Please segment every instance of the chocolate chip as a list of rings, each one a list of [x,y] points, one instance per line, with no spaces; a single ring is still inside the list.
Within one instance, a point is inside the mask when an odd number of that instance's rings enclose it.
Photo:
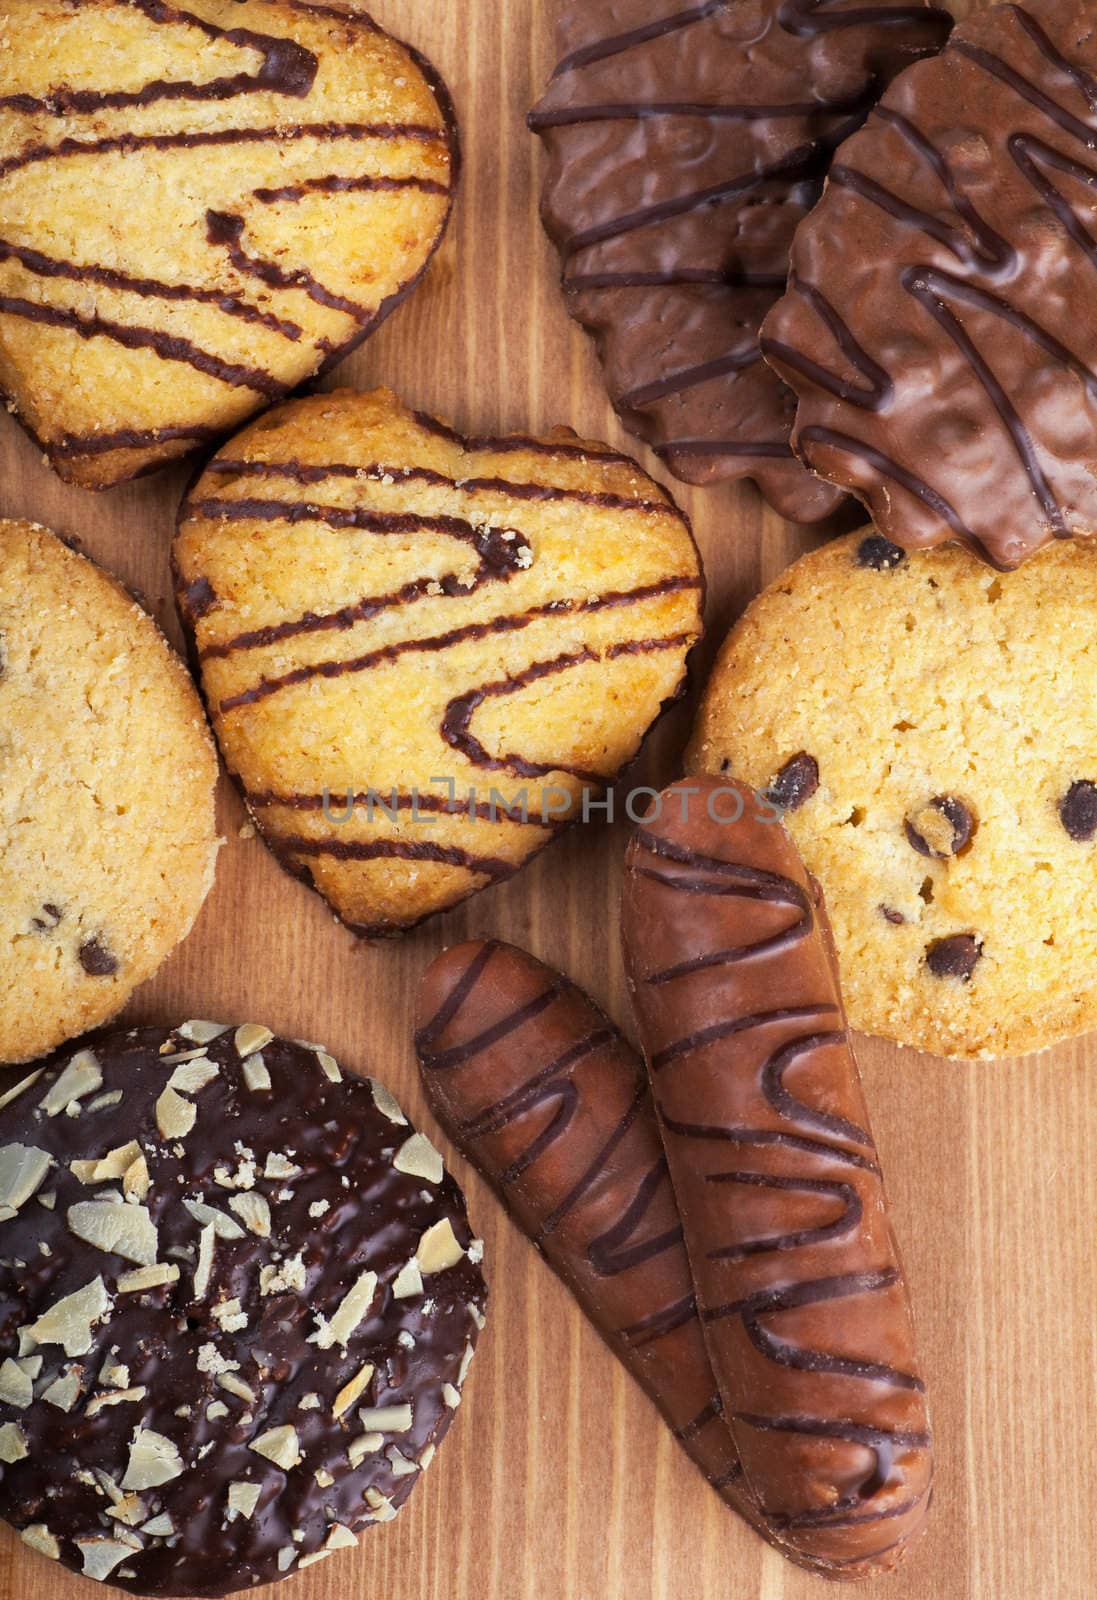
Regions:
[[[819,769],[816,760],[805,752],[800,752],[789,760],[781,769],[766,792],[766,797],[774,806],[787,811],[796,810],[814,795],[819,786]]]
[[[31,919],[31,928],[37,932],[46,932],[53,931],[59,924],[63,917],[63,911],[53,903],[43,903],[39,913]]]
[[[201,619],[217,604],[217,594],[210,582],[204,575],[187,585],[184,595],[184,601],[187,612],[192,622]]]
[[[879,910],[886,920],[893,925],[900,926],[906,924],[906,919],[903,913],[881,903]]]
[[[924,807],[907,817],[904,826],[908,842],[921,855],[936,859],[944,859],[961,854],[970,844],[977,826],[973,813],[965,803],[953,796],[936,796]]]
[[[88,939],[80,946],[78,954],[80,964],[89,976],[110,976],[118,970],[119,961],[100,936],[96,935]]]
[[[955,977],[964,982],[969,982],[982,953],[982,946],[973,934],[958,934],[935,941],[926,948],[926,963],[933,975],[940,978]]]
[[[1088,842],[1097,835],[1097,784],[1089,780],[1079,780],[1072,783],[1059,805],[1059,814],[1064,827],[1070,837],[1079,842]]]
[[[880,535],[872,535],[863,539],[857,550],[856,561],[858,566],[879,571],[894,569],[906,560],[906,552]]]

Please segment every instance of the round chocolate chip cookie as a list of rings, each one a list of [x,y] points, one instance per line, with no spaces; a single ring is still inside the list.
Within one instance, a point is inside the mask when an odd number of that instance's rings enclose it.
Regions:
[[[994,1057],[1040,1049],[1097,1025],[1097,643],[1091,621],[1097,602],[1097,549],[1081,545],[1054,544],[1012,573],[998,574],[958,545],[907,554],[868,530],[831,543],[801,559],[754,601],[726,641],[709,685],[687,760],[691,772],[726,772],[770,793],[825,892],[838,950],[849,1019],[854,1027],[949,1057]]]
[[[117,582],[49,532],[26,522],[0,521],[0,1062],[25,1061],[112,1017],[189,930],[212,882],[217,844],[214,810],[216,755],[193,684],[151,618]]]
[[[274,1038],[267,1027],[196,1022],[116,1033],[27,1077],[0,1101],[0,1508],[30,1547],[85,1575],[140,1594],[216,1596],[290,1575],[355,1542],[360,1529],[392,1518],[426,1468],[455,1414],[483,1315],[485,1288],[462,1197],[431,1143],[412,1128],[384,1086],[345,1075],[323,1047]]]

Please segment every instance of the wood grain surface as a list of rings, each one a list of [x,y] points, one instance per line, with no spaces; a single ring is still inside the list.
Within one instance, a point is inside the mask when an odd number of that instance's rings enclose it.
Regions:
[[[894,1600],[1088,1600],[1097,1592],[1092,1476],[1097,1458],[1097,1178],[1097,1042],[1083,1041],[1025,1061],[962,1067],[867,1040],[859,1053],[914,1296],[938,1442],[938,1485],[928,1538],[879,1592]],[[398,1520],[366,1532],[360,1548],[291,1580],[295,1600],[816,1600],[834,1590],[788,1565],[739,1524],[703,1482],[551,1274],[462,1162],[450,1155],[485,1239],[493,1302],[456,1428]],[[454,88],[466,163],[454,226],[422,289],[331,381],[366,386],[380,381],[469,430],[541,429],[557,422],[628,445],[605,400],[592,350],[561,307],[555,258],[536,221],[540,151],[523,120],[551,65],[551,0],[375,0],[377,18],[430,54]],[[498,934],[565,968],[628,1026],[616,923],[625,827],[590,826],[555,845],[521,874],[396,945],[366,949],[334,923],[318,898],[284,876],[258,839],[241,837],[243,810],[226,782],[220,811],[226,839],[215,889],[191,937],[128,1008],[131,1019],[172,1021],[192,1014],[264,1022],[280,1032],[324,1040],[346,1064],[381,1076],[432,1133],[415,1068],[409,1028],[418,974],[443,945],[473,935]],[[33,518],[82,538],[91,554],[138,588],[176,641],[167,556],[182,470],[97,496],[62,486],[12,421],[0,426],[0,514]],[[696,677],[748,597],[818,537],[783,524],[750,489],[677,492],[694,524],[710,577],[709,632]],[[6,1529],[0,1535],[0,1600],[77,1600],[90,1586],[28,1552]],[[640,767],[641,781],[668,781],[689,727],[689,703],[664,722]]]

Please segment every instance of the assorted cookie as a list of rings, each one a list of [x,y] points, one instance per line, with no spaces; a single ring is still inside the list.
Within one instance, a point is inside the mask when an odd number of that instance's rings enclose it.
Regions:
[[[1097,645],[1088,621],[1097,603],[1097,547],[1059,543],[1001,576],[958,545],[907,554],[868,530],[831,543],[800,559],[753,602],[727,639],[710,678],[687,759],[688,771],[729,775],[770,793],[827,897],[852,1026],[948,1057],[1019,1055],[1097,1026],[1097,770]]]
[[[0,521],[0,1062],[23,1062],[112,1017],[189,931],[213,881],[218,841],[215,822],[216,755],[193,683],[151,618],[120,584],[55,535],[29,522]]]
[[[883,536],[910,549],[958,539],[1001,568],[1011,568],[1053,539],[1097,533],[1097,321],[1092,312],[1094,145],[1097,140],[1097,36],[1092,5],[1079,0],[1030,0],[980,10],[957,28],[943,54],[902,74],[863,130],[844,145],[831,168],[826,194],[795,236],[788,293],[762,329],[765,357],[800,397],[793,443],[805,463],[831,483],[861,496]]]
[[[791,236],[817,199],[837,144],[859,126],[887,83],[907,64],[940,48],[953,22],[946,9],[923,0],[885,0],[872,6],[820,6],[813,0],[719,0],[683,7],[681,0],[565,0],[557,21],[558,66],[529,122],[548,150],[541,216],[563,259],[563,285],[569,310],[596,339],[612,401],[629,430],[648,442],[677,477],[696,484],[751,477],[778,511],[798,521],[815,521],[833,511],[845,495],[798,464],[789,445],[795,398],[760,357],[758,326],[785,286]]]
[[[292,1575],[346,1546],[367,1526],[390,1520],[414,1488],[453,1419],[484,1314],[485,1287],[462,1196],[430,1141],[415,1131],[383,1085],[345,1075],[323,1047],[275,1038],[266,1027],[193,1022],[113,1034],[30,1075],[0,1102],[0,1507],[28,1546],[74,1570],[137,1594],[217,1596]]]
[[[932,1484],[932,1456],[924,1381],[918,1371],[910,1307],[843,1006],[823,898],[769,800],[718,777],[681,781],[660,795],[629,844],[621,921],[628,978],[709,1354],[746,1483],[777,1542],[798,1558],[844,1578],[875,1576],[893,1568],[924,1525]]]
[[[281,0],[197,0],[185,10],[151,0],[119,0],[87,5],[18,3],[5,7],[0,58],[0,385],[62,478],[89,487],[102,487],[147,472],[220,435],[337,360],[375,328],[417,281],[439,241],[450,211],[457,162],[457,136],[447,91],[430,66],[354,7]]]
[[[365,395],[346,390],[289,403],[248,428],[213,457],[182,505],[174,553],[180,610],[193,639],[214,731],[266,841],[289,870],[318,890],[346,924],[365,937],[395,933],[507,876],[556,836],[636,753],[650,725],[682,689],[688,654],[700,635],[704,580],[689,527],[666,493],[627,457],[561,429],[546,437],[467,438],[433,418],[411,411],[384,389]]]

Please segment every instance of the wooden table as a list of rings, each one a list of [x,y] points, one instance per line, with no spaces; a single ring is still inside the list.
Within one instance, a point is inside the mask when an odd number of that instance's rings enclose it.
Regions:
[[[1093,1475],[1097,1460],[1097,1139],[1097,1047],[1083,1041],[1026,1061],[962,1067],[867,1040],[860,1055],[913,1290],[934,1405],[939,1479],[930,1533],[903,1570],[878,1591],[893,1600],[1088,1600],[1097,1592]],[[460,1160],[452,1158],[486,1242],[493,1304],[457,1426],[397,1522],[367,1532],[360,1550],[292,1580],[295,1600],[815,1600],[835,1591],[788,1565],[743,1528],[705,1485],[558,1283]],[[557,289],[557,265],[537,222],[538,147],[522,120],[552,64],[550,0],[376,0],[375,15],[431,55],[455,90],[467,158],[455,224],[424,286],[366,348],[337,371],[336,382],[383,383],[472,431],[541,429],[562,420],[591,436],[628,443],[609,409],[588,341],[568,323]],[[265,1022],[280,1032],[324,1040],[346,1063],[381,1076],[433,1133],[415,1072],[409,1026],[419,972],[446,943],[496,933],[565,968],[626,1021],[616,920],[624,830],[593,825],[562,840],[520,875],[398,944],[366,949],[335,924],[318,897],[286,878],[257,838],[241,838],[242,806],[224,783],[218,882],[192,936],[128,1008],[132,1020],[172,1020],[193,1014]],[[0,427],[0,511],[80,534],[92,554],[140,589],[173,638],[180,637],[170,598],[168,548],[183,470],[97,496],[62,486],[13,422]],[[766,510],[752,490],[677,491],[693,519],[710,578],[709,636],[701,668],[749,597],[814,539]],[[0,1600],[72,1600],[92,1593],[86,1583],[32,1556],[6,1531],[0,1534]],[[669,780],[690,721],[688,704],[664,723],[640,770],[644,779]]]

